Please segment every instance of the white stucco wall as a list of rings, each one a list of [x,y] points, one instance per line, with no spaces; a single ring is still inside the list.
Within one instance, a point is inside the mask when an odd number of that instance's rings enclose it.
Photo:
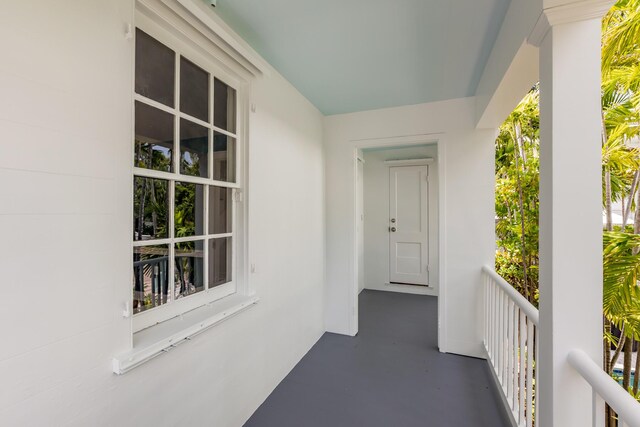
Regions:
[[[437,152],[436,145],[365,151],[363,156],[365,161],[364,168],[364,287],[368,289],[427,295],[437,295],[438,285],[438,200],[437,193],[438,189]],[[392,284],[389,283],[389,212],[390,202],[389,165],[385,164],[385,160],[402,159],[414,159],[417,158],[434,158],[434,163],[429,165],[428,206],[428,223],[429,287]]]
[[[494,253],[494,150],[495,130],[475,130],[475,98],[448,101],[326,117],[324,123],[326,174],[326,219],[327,223],[326,270],[326,326],[329,331],[352,335],[357,333],[357,287],[354,281],[354,169],[354,148],[364,140],[401,140],[411,136],[424,135],[425,139],[438,141],[440,192],[440,270],[440,347],[442,351],[481,356],[480,324],[479,319],[481,280],[480,268],[484,264],[492,264]]]
[[[0,42],[3,58],[0,62],[0,236],[0,274],[3,292],[0,301],[0,424],[4,426],[75,425],[79,426],[190,425],[240,426],[323,333],[324,219],[324,182],[321,114],[275,72],[254,82],[252,99],[257,111],[250,116],[249,241],[250,261],[257,269],[250,279],[262,300],[259,304],[120,377],[111,372],[111,358],[126,349],[131,338],[130,320],[121,318],[124,302],[130,299],[131,274],[132,100],[133,42],[124,38],[125,24],[133,22],[133,0],[77,1],[60,2],[3,2],[0,18]]]

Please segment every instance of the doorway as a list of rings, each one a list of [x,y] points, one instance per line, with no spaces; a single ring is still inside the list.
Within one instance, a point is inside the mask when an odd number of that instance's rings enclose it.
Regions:
[[[366,289],[438,296],[439,251],[438,230],[438,148],[436,144],[363,148],[358,150],[355,181],[356,189],[357,277],[358,291]]]

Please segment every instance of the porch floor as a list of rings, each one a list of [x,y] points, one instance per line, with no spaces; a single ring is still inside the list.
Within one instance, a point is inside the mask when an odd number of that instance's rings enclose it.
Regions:
[[[422,426],[499,427],[508,425],[487,364],[484,360],[440,353],[437,348],[437,299],[433,297],[364,290],[359,296],[359,334],[355,337],[326,333],[278,386],[247,422],[245,427],[293,427],[394,426],[405,427]]]

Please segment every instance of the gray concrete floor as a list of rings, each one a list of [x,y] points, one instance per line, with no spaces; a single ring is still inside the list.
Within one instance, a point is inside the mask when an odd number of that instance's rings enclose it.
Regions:
[[[326,333],[278,386],[247,422],[246,427],[341,427],[345,426],[388,427],[438,426],[447,427],[493,427],[508,426],[497,392],[493,384],[488,366],[484,360],[440,353],[437,348],[437,299],[433,297],[364,290],[359,297],[359,334],[355,337]]]

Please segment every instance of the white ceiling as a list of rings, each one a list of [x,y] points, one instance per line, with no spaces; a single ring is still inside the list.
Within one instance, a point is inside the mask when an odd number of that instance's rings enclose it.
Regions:
[[[510,0],[218,0],[216,12],[321,111],[326,115],[429,102],[473,95],[502,22]]]

